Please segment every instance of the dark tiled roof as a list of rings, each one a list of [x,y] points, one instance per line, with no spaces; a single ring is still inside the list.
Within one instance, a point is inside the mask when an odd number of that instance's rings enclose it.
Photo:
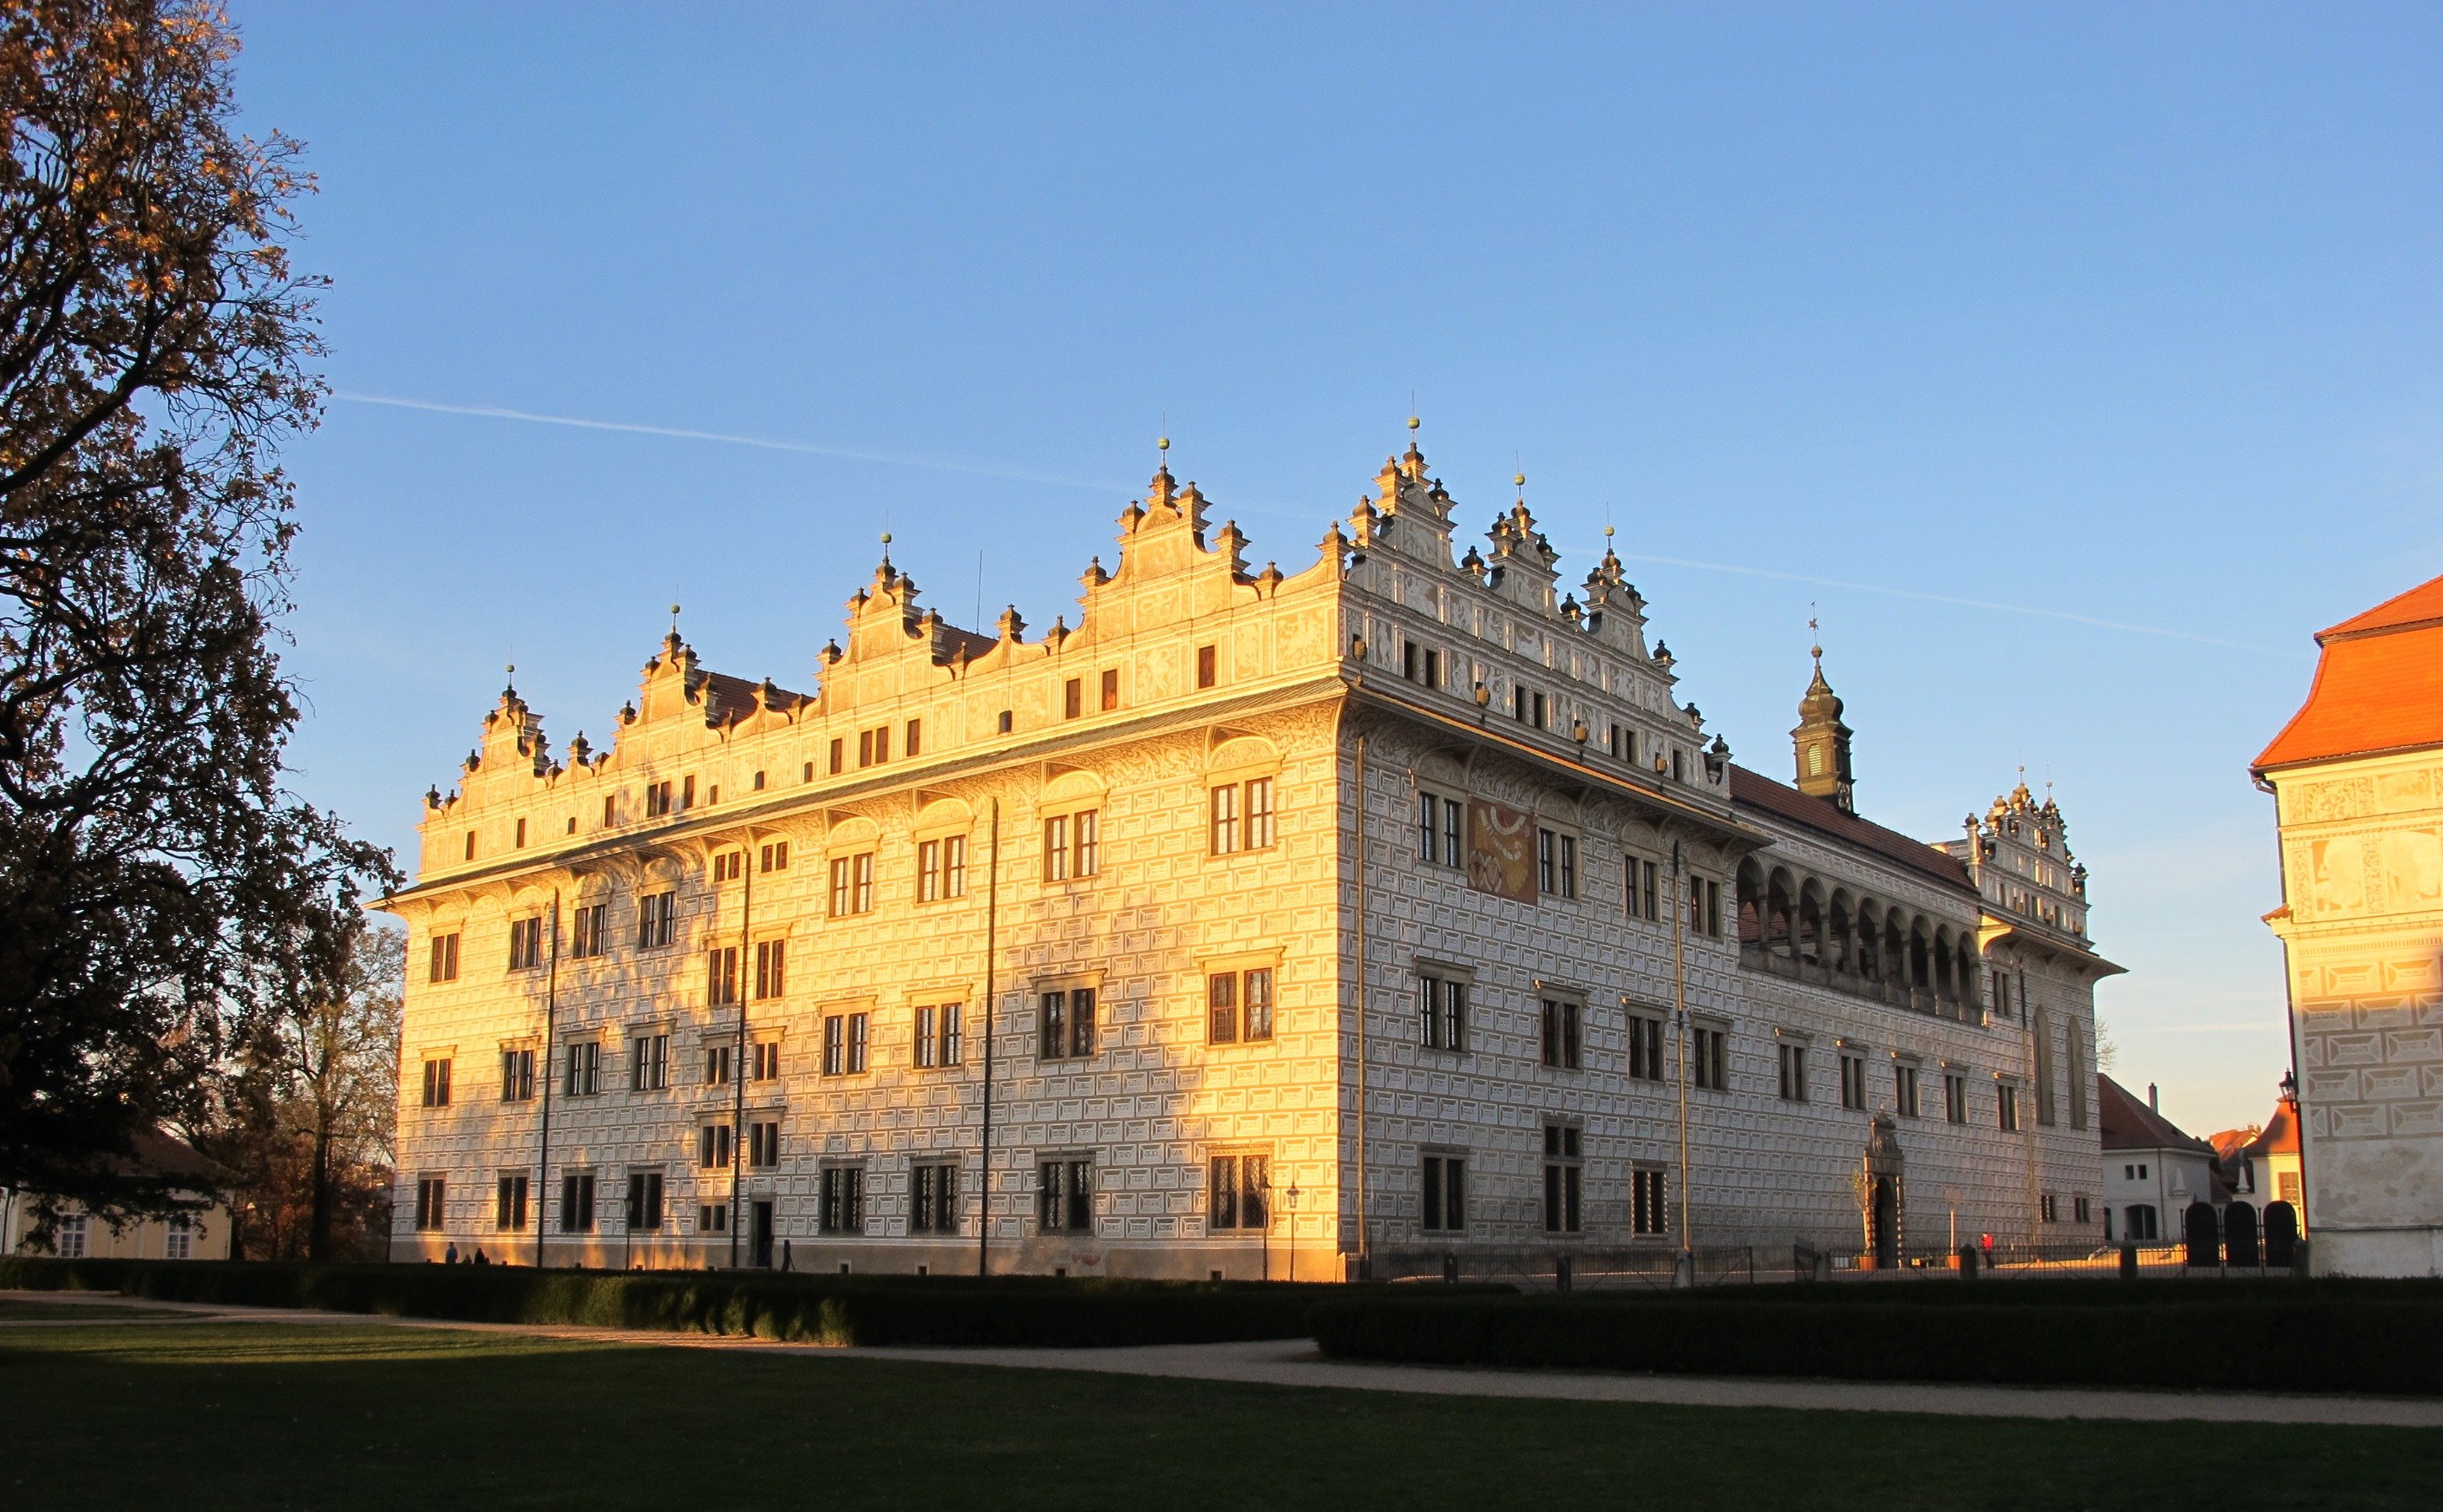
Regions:
[[[1844,812],[1828,801],[1817,799],[1735,764],[1731,769],[1733,802],[1751,807],[1794,821],[1830,839],[1882,857],[1919,873],[1942,885],[1975,894],[1976,890],[1963,864],[1947,852],[1874,822]]]
[[[2214,1156],[2213,1146],[2186,1134],[2104,1074],[2097,1074],[2099,1125],[2102,1147],[2107,1150],[2185,1150]]]

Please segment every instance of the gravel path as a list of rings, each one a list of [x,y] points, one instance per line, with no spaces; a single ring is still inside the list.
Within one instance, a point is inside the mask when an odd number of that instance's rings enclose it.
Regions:
[[[1409,1366],[1328,1360],[1303,1339],[1100,1349],[830,1348],[732,1337],[571,1327],[487,1324],[167,1302],[98,1294],[0,1292],[8,1300],[92,1305],[98,1313],[128,1306],[187,1315],[125,1319],[152,1324],[193,1320],[445,1329],[667,1347],[744,1350],[827,1358],[866,1358],[1018,1369],[1046,1369],[1256,1384],[1452,1395],[2057,1419],[2100,1419],[2443,1428],[2443,1400],[2378,1397],[1894,1383]],[[72,1319],[0,1320],[0,1329],[78,1326]]]

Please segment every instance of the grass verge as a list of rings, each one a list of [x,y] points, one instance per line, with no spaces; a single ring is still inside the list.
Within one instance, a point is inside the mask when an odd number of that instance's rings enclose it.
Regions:
[[[1637,1503],[1692,1509],[1787,1505],[1824,1509],[2081,1507],[2166,1509],[2221,1504],[2232,1429],[2206,1424],[2050,1422],[1423,1396],[590,1343],[398,1327],[99,1323],[0,1334],[0,1409],[12,1447],[0,1460],[0,1503],[63,1509],[192,1503],[380,1512],[465,1503],[493,1508],[976,1506],[1080,1509],[1393,1505],[1415,1509]],[[2250,1426],[2245,1476],[2250,1503],[2354,1509],[2429,1506],[2443,1471],[2443,1432]]]

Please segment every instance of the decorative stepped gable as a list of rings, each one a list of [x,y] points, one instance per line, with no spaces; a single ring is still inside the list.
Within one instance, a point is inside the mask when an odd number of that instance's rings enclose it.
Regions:
[[[1361,499],[1350,517],[1350,536],[1356,550],[1382,550],[1446,571],[1459,570],[1452,553],[1451,499],[1439,479],[1430,477],[1413,433],[1418,422],[1411,417],[1412,442],[1404,456],[1387,458],[1376,480],[1376,495]]]
[[[1649,659],[1644,637],[1645,600],[1626,580],[1623,564],[1607,539],[1604,558],[1585,581],[1584,628],[1592,638],[1641,658]],[[1564,601],[1565,615],[1571,605]]]
[[[1972,814],[1963,822],[1966,839],[1943,846],[1968,862],[1988,905],[2000,914],[2023,916],[2083,940],[2086,933],[2086,869],[2074,856],[2066,840],[2066,820],[2049,794],[2039,803],[2023,778],[2010,794],[1997,798],[1982,820]]]
[[[821,707],[825,711],[885,701],[935,687],[992,647],[993,641],[948,624],[936,611],[919,606],[914,578],[898,571],[885,556],[870,584],[846,600],[845,651],[836,640],[821,649]]]
[[[1558,554],[1536,526],[1523,498],[1524,473],[1514,480],[1522,492],[1512,507],[1497,517],[1487,534],[1494,552],[1487,565],[1487,586],[1514,602],[1552,614],[1560,612],[1555,598]]]

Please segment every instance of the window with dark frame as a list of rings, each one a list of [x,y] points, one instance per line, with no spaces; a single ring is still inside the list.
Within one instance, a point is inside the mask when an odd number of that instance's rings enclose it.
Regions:
[[[1082,679],[1073,677],[1065,680],[1063,688],[1063,718],[1074,720],[1082,716],[1083,709]]]
[[[1269,1227],[1269,1155],[1263,1152],[1213,1155],[1208,1161],[1208,1230],[1258,1232]]]
[[[788,869],[791,843],[785,839],[762,844],[760,851],[760,870],[766,874]]]
[[[922,747],[922,718],[909,718],[904,728],[903,749],[905,756],[911,759],[920,756]]]
[[[728,1207],[725,1204],[704,1204],[699,1207],[699,1233],[706,1234],[726,1233],[727,1229]]]
[[[1660,864],[1655,860],[1631,855],[1624,858],[1626,911],[1626,916],[1649,922],[1660,922]]]
[[[1779,1094],[1782,1100],[1802,1103],[1809,1100],[1807,1048],[1803,1042],[1785,1040],[1778,1046],[1779,1069]]]
[[[1963,1073],[1945,1072],[1943,1079],[1946,1122],[1961,1126],[1967,1122],[1967,1079]]]
[[[1913,1118],[1920,1116],[1920,1068],[1913,1064],[1895,1062],[1894,1069],[1895,1108],[1899,1116]]]
[[[1658,1081],[1666,1079],[1663,1047],[1663,1020],[1658,1016],[1631,1013],[1626,1020],[1628,1045],[1628,1074],[1632,1079]]]
[[[959,1065],[963,1055],[962,1034],[963,1005],[958,1003],[916,1006],[912,1040],[914,1063],[920,1070]]]
[[[1696,1024],[1690,1030],[1691,1071],[1692,1084],[1699,1089],[1718,1091],[1727,1090],[1727,1029]]]
[[[509,952],[508,968],[514,971],[539,968],[543,963],[542,937],[542,919],[538,915],[510,921],[509,930]]]
[[[1540,1005],[1540,1044],[1543,1064],[1549,1067],[1576,1070],[1582,1068],[1582,1005],[1572,999],[1544,998]]]
[[[607,903],[578,904],[572,911],[571,955],[580,959],[599,957],[607,953]]]
[[[1839,1055],[1843,1108],[1861,1112],[1867,1107],[1866,1064],[1864,1055],[1844,1051]]]
[[[786,994],[787,962],[787,941],[783,939],[758,941],[755,947],[754,999],[762,1001],[782,997]]]
[[[728,1084],[732,1071],[733,1047],[726,1043],[709,1043],[705,1046],[704,1084],[716,1086]]]
[[[565,1070],[563,1079],[563,1097],[597,1097],[600,1092],[600,1042],[595,1039],[570,1042],[565,1048]]]
[[[666,781],[648,784],[645,789],[647,818],[658,818],[667,816],[672,812],[672,783]]]
[[[662,1091],[668,1087],[670,1036],[667,1032],[656,1032],[637,1037],[632,1041],[632,1091]]]
[[[1100,675],[1100,711],[1114,711],[1120,708],[1120,673],[1115,669],[1105,669]]]
[[[1658,1168],[1640,1168],[1631,1171],[1631,1234],[1638,1236],[1660,1236],[1669,1232],[1664,1170]]]
[[[561,1186],[560,1220],[560,1231],[564,1234],[591,1233],[596,1227],[596,1178],[592,1171],[564,1173]]]
[[[780,1078],[781,1041],[775,1038],[762,1038],[749,1043],[749,1079],[757,1081],[776,1080]],[[852,1059],[853,1069],[864,1069],[862,1054],[864,1036],[860,1026],[852,1023],[851,1044],[855,1052]],[[861,1019],[863,1015],[851,1015],[851,1019]]]
[[[1273,778],[1260,776],[1238,783],[1216,784],[1210,791],[1209,852],[1214,856],[1223,856],[1270,848],[1277,839]]]
[[[1573,898],[1577,896],[1577,841],[1574,836],[1540,827],[1537,831],[1537,858],[1539,892],[1548,897]]]
[[[736,946],[712,948],[707,952],[707,1005],[715,1007],[736,1005],[739,1001],[739,950]]]
[[[967,837],[950,836],[918,842],[918,902],[932,902],[964,897],[966,889],[966,857]]]
[[[1429,1153],[1422,1156],[1421,1205],[1421,1226],[1425,1232],[1451,1234],[1464,1232],[1466,1226],[1466,1160],[1460,1156]]]
[[[664,1226],[664,1173],[658,1171],[631,1171],[628,1174],[628,1186],[625,1217],[626,1230],[630,1232],[649,1232],[661,1230]]]
[[[820,1180],[820,1226],[825,1234],[862,1234],[865,1228],[863,1169],[856,1167],[827,1167],[822,1171]]]
[[[758,1169],[770,1169],[780,1165],[781,1136],[781,1123],[774,1119],[751,1121],[747,1127],[748,1137],[749,1166]]]
[[[445,983],[456,980],[458,975],[460,936],[457,931],[433,935],[431,941],[429,981],[434,983]]]
[[[1424,971],[1418,977],[1418,1026],[1421,1045],[1426,1048],[1463,1053],[1467,1048],[1468,1012],[1468,985],[1465,980]]]
[[[675,891],[664,891],[640,896],[638,908],[638,949],[645,950],[667,948],[675,941]]]
[[[830,913],[835,917],[859,915],[872,912],[874,896],[874,854],[870,851],[832,858],[830,865]]]
[[[502,1051],[502,1071],[501,1100],[508,1102],[532,1100],[535,1095],[536,1053],[533,1047],[511,1047]]]
[[[826,1077],[861,1074],[868,1069],[869,1014],[860,1012],[826,1015],[823,1022],[822,1074]]]
[[[731,1165],[733,1131],[732,1125],[726,1122],[703,1124],[699,1129],[698,1164],[701,1170],[726,1170]]]
[[[1212,973],[1206,977],[1208,1044],[1269,1042],[1273,1037],[1273,971],[1269,967]]]
[[[450,1100],[452,1061],[450,1057],[425,1059],[422,1063],[422,1106],[430,1108],[447,1107]]]
[[[1201,690],[1214,688],[1218,677],[1217,657],[1217,646],[1210,644],[1198,646],[1196,655],[1196,687]]]
[[[417,1182],[413,1226],[420,1231],[441,1230],[446,1225],[446,1178],[439,1176],[419,1177]]]
[[[1087,1058],[1096,1053],[1096,992],[1089,986],[1045,991],[1039,994],[1038,1058],[1045,1060]]]
[[[1551,1233],[1578,1233],[1583,1231],[1582,1204],[1583,1172],[1582,1131],[1574,1125],[1546,1123],[1544,1132],[1544,1231]]]
[[[521,1173],[499,1175],[496,1184],[495,1229],[499,1231],[522,1231],[526,1227],[528,1208],[528,1177]]]
[[[1093,1230],[1093,1174],[1091,1157],[1066,1157],[1038,1160],[1038,1220],[1039,1233],[1088,1233]]]
[[[954,1162],[920,1161],[912,1166],[909,1230],[914,1233],[958,1234],[958,1165]]]
[[[2000,1130],[2006,1132],[2018,1132],[2021,1127],[2017,1085],[2007,1082],[1997,1082],[1997,1123]]]

